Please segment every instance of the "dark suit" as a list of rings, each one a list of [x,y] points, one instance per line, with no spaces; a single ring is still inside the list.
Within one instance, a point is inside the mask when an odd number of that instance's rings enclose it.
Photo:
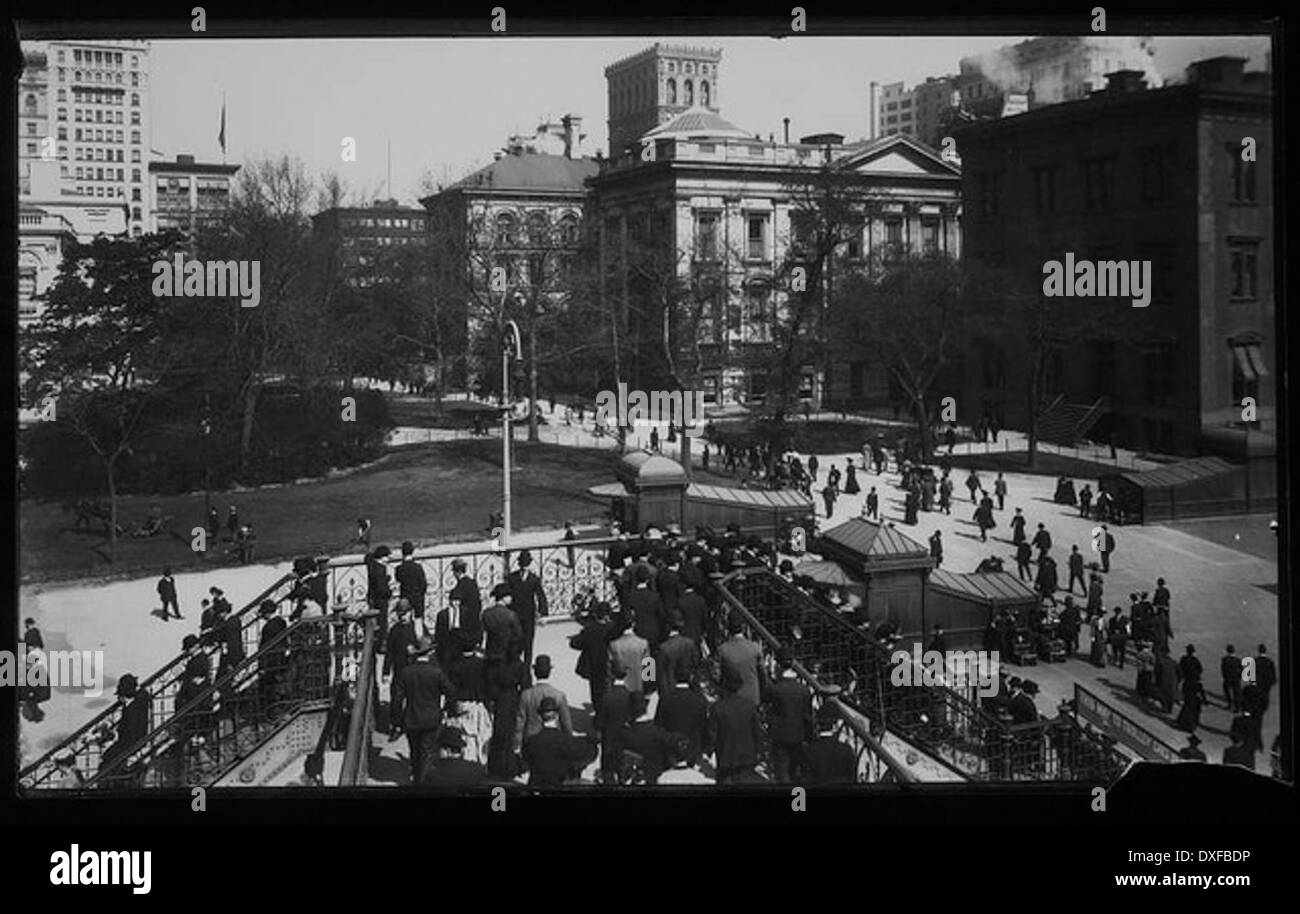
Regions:
[[[734,693],[721,699],[713,705],[710,711],[710,737],[716,751],[718,782],[725,783],[735,780],[743,771],[752,770],[758,761],[758,754],[762,739],[762,726],[760,722],[757,705],[740,693]]]
[[[601,770],[605,777],[605,783],[612,783],[621,761],[621,734],[630,717],[630,706],[631,694],[623,684],[610,685],[595,713],[595,725],[601,736]]]
[[[367,561],[367,602],[370,608],[380,613],[380,631],[388,630],[388,617],[392,591],[387,567],[380,559],[373,557]]]
[[[461,615],[460,627],[473,644],[481,642],[483,631],[481,618],[483,611],[481,598],[477,584],[467,575],[459,578],[448,596],[449,599],[460,599]]]
[[[273,653],[268,655],[264,653],[272,642],[287,630],[287,623],[283,617],[273,616],[262,627],[259,638],[259,667],[258,682],[259,698],[263,708],[267,708],[278,696],[279,689],[287,666],[287,645],[283,640]]]
[[[660,646],[658,667],[659,687],[661,691],[671,689],[678,681],[692,682],[701,659],[700,651],[695,642],[683,635],[679,634],[671,636]]]
[[[757,706],[761,695],[761,683],[763,676],[761,668],[761,649],[759,645],[740,636],[730,638],[718,647],[718,652],[724,674],[729,669],[741,678],[740,694]]]
[[[510,652],[519,650],[522,644],[522,628],[519,618],[511,608],[502,604],[495,604],[482,614],[482,624],[485,634],[485,655],[489,661],[503,661]]]
[[[599,708],[609,681],[608,649],[613,627],[611,622],[592,620],[585,625],[582,630],[569,639],[569,646],[580,653],[576,669],[577,675],[589,681],[591,705],[594,713]]]
[[[529,786],[561,786],[565,781],[579,776],[587,764],[594,759],[594,748],[588,741],[567,735],[555,727],[546,727],[523,743],[523,755],[529,770]]]
[[[636,586],[627,597],[626,608],[634,620],[634,629],[637,635],[645,639],[649,644],[656,645],[662,640],[664,615],[662,603],[657,593],[644,586]]]
[[[707,603],[702,595],[692,590],[683,594],[678,606],[678,610],[683,619],[682,634],[698,646],[702,645],[707,624],[708,612]]]
[[[169,612],[169,607],[174,611],[177,618],[181,616],[178,604],[174,580],[169,575],[160,579],[157,586],[157,590],[161,599],[165,617]]]
[[[387,647],[384,657],[383,676],[392,675],[390,694],[390,709],[389,713],[390,729],[395,731],[399,728],[403,717],[403,702],[401,688],[401,674],[410,662],[410,649],[414,647],[418,640],[415,633],[413,622],[409,620],[398,623],[388,630]]]
[[[1261,693],[1263,711],[1269,707],[1271,690],[1277,681],[1276,667],[1270,657],[1263,655],[1255,657],[1256,676],[1255,680]]]
[[[547,601],[539,576],[528,568],[526,577],[522,570],[517,569],[510,574],[509,581],[512,597],[511,608],[518,617],[522,635],[522,646],[525,664],[530,664],[532,659],[536,618],[548,615]]]
[[[665,616],[669,615],[679,604],[684,588],[682,577],[680,573],[669,568],[663,568],[656,577],[656,583],[659,596],[662,603]]]
[[[414,614],[418,617],[423,615],[425,608],[425,598],[427,591],[427,580],[423,567],[417,562],[413,560],[403,560],[396,569],[395,574],[399,587],[400,596],[410,602]]]
[[[487,779],[487,772],[483,765],[460,758],[441,758],[427,770],[421,783],[426,786],[449,788],[453,788],[482,783]]]
[[[626,752],[634,752],[641,756],[644,762],[644,771],[647,783],[654,784],[663,772],[673,765],[675,755],[673,738],[666,729],[651,721],[636,721],[626,726],[622,734],[622,749]]]
[[[809,782],[815,784],[852,783],[856,781],[857,762],[853,749],[847,744],[832,736],[819,736],[808,745],[805,754],[807,765],[805,771]]]
[[[687,740],[685,759],[693,766],[698,763],[701,754],[712,750],[709,738],[708,703],[701,693],[686,687],[674,687],[661,690],[655,721],[668,732],[682,736]]]
[[[403,725],[408,737],[412,783],[420,783],[430,761],[437,758],[437,736],[441,726],[444,698],[455,695],[455,687],[440,667],[427,660],[411,663],[401,672],[400,685],[406,702]]]
[[[793,675],[784,675],[768,686],[764,699],[768,709],[768,728],[771,742],[775,780],[788,783],[797,778],[806,767],[803,745],[815,735],[811,691]]]

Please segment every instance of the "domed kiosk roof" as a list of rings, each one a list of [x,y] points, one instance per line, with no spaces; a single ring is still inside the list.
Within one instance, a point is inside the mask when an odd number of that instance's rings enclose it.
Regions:
[[[650,487],[673,486],[686,486],[687,478],[684,468],[677,462],[667,457],[642,450],[627,453],[616,468],[616,474],[621,482],[634,491]]]

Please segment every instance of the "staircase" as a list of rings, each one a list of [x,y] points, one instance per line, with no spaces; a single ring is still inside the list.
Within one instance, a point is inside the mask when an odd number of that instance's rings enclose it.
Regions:
[[[1038,420],[1038,437],[1040,441],[1072,448],[1079,440],[1084,439],[1097,423],[1110,409],[1110,397],[1102,397],[1091,404],[1074,404],[1066,403],[1063,396],[1059,396],[1040,413]]]
[[[833,611],[763,567],[735,571],[720,582],[724,602],[743,616],[768,646],[789,645],[809,677],[825,688],[836,688],[838,700],[871,722],[871,734],[879,741],[891,736],[932,759],[964,779],[986,781],[1114,781],[1127,768],[1128,760],[1071,716],[1018,725],[1006,725],[965,696],[944,686],[896,686],[891,682],[892,660],[888,649]]]

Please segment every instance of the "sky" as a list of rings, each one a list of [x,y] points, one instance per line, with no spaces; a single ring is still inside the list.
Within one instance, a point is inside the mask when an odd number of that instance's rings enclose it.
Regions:
[[[448,183],[487,163],[513,132],[532,133],[541,120],[573,113],[582,116],[585,154],[608,148],[604,67],[655,43],[653,37],[552,39],[519,38],[153,41],[151,56],[152,147],[168,158],[191,152],[201,161],[221,161],[218,137],[223,96],[227,107],[227,162],[288,154],[300,158],[314,176],[336,170],[360,201],[386,195],[387,145],[391,143],[391,196],[414,204],[423,175]],[[669,37],[665,43],[722,49],[717,100],[724,117],[750,133],[782,136],[782,117],[791,117],[791,138],[828,131],[859,139],[867,132],[867,87],[871,81],[912,83],[958,71],[958,60],[1022,40],[1025,36],[799,38]],[[1263,68],[1268,44],[1263,38],[1214,39],[1157,37],[1155,66],[1163,74],[1179,74],[1191,60],[1228,53],[1249,57],[1248,69]],[[343,138],[356,140],[356,162],[342,162]]]

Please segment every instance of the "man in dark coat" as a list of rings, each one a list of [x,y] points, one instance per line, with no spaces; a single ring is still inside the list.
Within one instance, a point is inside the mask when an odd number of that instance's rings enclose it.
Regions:
[[[1072,598],[1068,596],[1065,599],[1065,606],[1061,613],[1059,623],[1059,636],[1064,641],[1067,659],[1071,657],[1078,651],[1081,622],[1080,613]]]
[[[678,682],[684,681],[693,685],[697,669],[701,661],[700,649],[694,641],[684,636],[682,632],[684,622],[680,612],[675,611],[671,614],[668,626],[668,638],[660,645],[657,669],[660,689],[670,689]]]
[[[698,649],[702,647],[707,624],[708,606],[703,596],[698,592],[698,588],[692,584],[687,584],[678,607],[678,611],[682,618],[682,635],[694,642]]]
[[[395,576],[399,587],[399,594],[410,602],[414,616],[421,619],[424,615],[427,590],[427,580],[423,567],[414,559],[414,545],[410,540],[403,542],[401,549],[402,559],[395,572]]]
[[[116,691],[117,698],[125,704],[116,727],[116,740],[104,748],[98,770],[105,771],[121,756],[128,753],[149,734],[151,728],[150,711],[151,696],[148,691],[139,688],[137,677],[129,673],[120,677]]]
[[[537,708],[542,728],[523,742],[522,750],[529,772],[529,786],[561,786],[567,781],[579,777],[582,771],[595,757],[594,747],[586,740],[563,733],[560,726],[560,705],[552,696],[545,696]]]
[[[428,767],[437,756],[437,737],[442,724],[444,700],[455,697],[455,687],[439,665],[433,662],[434,641],[430,636],[423,635],[412,653],[412,660],[401,673],[400,684],[405,700],[403,727],[408,739],[411,784],[421,784]]]
[[[644,569],[638,567],[635,573],[635,586],[628,595],[625,610],[631,616],[635,633],[646,640],[651,645],[658,645],[663,639],[664,614],[663,605],[658,594],[649,588],[649,573]]]
[[[388,631],[389,624],[389,610],[392,594],[391,584],[385,559],[392,553],[387,546],[382,545],[366,555],[367,577],[367,605],[373,610],[379,612],[379,627],[381,636]]]
[[[734,670],[726,670],[723,675],[724,697],[715,703],[710,710],[710,739],[715,748],[717,783],[722,784],[735,782],[747,772],[752,772],[758,760],[758,751],[762,742],[763,734],[757,705],[742,692],[743,681]]]
[[[840,719],[828,701],[822,707],[815,717],[818,734],[808,746],[805,755],[807,766],[805,772],[807,782],[811,784],[831,784],[852,783],[856,781],[857,761],[853,749],[846,743],[835,737],[835,729]]]
[[[1098,545],[1101,556],[1102,568],[1102,572],[1109,572],[1110,568],[1110,557],[1115,549],[1115,540],[1113,536],[1109,531],[1107,525],[1102,524],[1100,540]]]
[[[1068,591],[1073,594],[1073,584],[1076,579],[1080,582],[1081,594],[1087,595],[1087,587],[1084,577],[1084,565],[1083,556],[1079,551],[1077,545],[1072,545],[1068,561],[1069,579]]]
[[[410,662],[411,655],[418,644],[409,602],[399,598],[396,607],[397,622],[388,629],[382,674],[390,683],[389,738],[396,738],[399,733],[404,710],[400,685],[402,672]]]
[[[929,539],[931,557],[934,558],[936,568],[942,566],[943,556],[943,546],[942,542],[941,531],[935,530]]]
[[[775,781],[785,783],[797,782],[806,769],[805,745],[814,737],[815,727],[811,692],[799,679],[793,668],[794,659],[793,652],[783,645],[776,653],[778,675],[765,691],[764,702],[768,709],[767,717]]]
[[[681,573],[681,562],[680,553],[674,549],[669,553],[664,566],[655,578],[656,587],[663,607],[664,619],[678,607],[683,593],[683,585]]]
[[[452,594],[448,597],[448,606],[438,612],[435,619],[434,638],[436,647],[435,656],[438,662],[445,670],[452,659],[457,657],[467,648],[477,648],[477,637],[469,632],[477,629],[478,619],[475,619],[467,632],[464,609],[459,598]]]
[[[1026,521],[1021,508],[1016,508],[1012,521],[1010,523],[1013,533],[1013,543],[1017,546],[1026,541],[1025,532]]]
[[[733,612],[729,618],[727,628],[730,637],[717,648],[723,675],[729,671],[735,675],[739,683],[738,689],[742,696],[750,701],[756,708],[759,704],[765,675],[762,666],[762,651],[758,644],[745,638],[743,631],[744,623],[739,614]]]
[[[1277,681],[1276,668],[1271,658],[1267,656],[1267,647],[1263,644],[1259,644],[1255,661],[1255,681],[1260,691],[1262,702],[1261,714],[1270,707],[1271,691]]]
[[[1039,561],[1045,556],[1051,548],[1052,542],[1050,535],[1046,530],[1044,524],[1040,523],[1037,526],[1037,530],[1031,542],[1032,546],[1039,550]]]
[[[1229,643],[1226,648],[1225,654],[1221,659],[1221,674],[1223,686],[1223,692],[1228,709],[1234,714],[1240,711],[1241,707],[1242,671],[1242,661],[1235,653],[1235,647]]]
[[[631,714],[631,693],[626,685],[627,669],[617,662],[609,662],[608,667],[612,681],[595,712],[595,728],[600,737],[601,757],[600,764],[602,783],[609,785],[616,785],[621,763],[621,733]]]
[[[263,709],[267,709],[277,698],[288,661],[286,643],[281,641],[278,649],[267,653],[273,642],[287,630],[287,623],[283,617],[278,615],[276,605],[272,600],[265,600],[260,604],[258,612],[264,622],[259,635],[258,684],[259,696]]]
[[[569,639],[570,647],[579,652],[576,670],[577,675],[589,682],[591,708],[594,714],[598,712],[608,685],[608,655],[609,643],[614,635],[613,624],[611,620],[612,610],[608,602],[600,601],[595,606],[592,614],[581,630]]]
[[[1018,575],[1021,580],[1032,580],[1034,576],[1031,570],[1030,565],[1032,557],[1032,551],[1028,542],[1021,540],[1017,546],[1017,551],[1016,556]]]
[[[165,569],[162,576],[157,585],[157,591],[162,602],[163,618],[183,618],[179,609],[174,578],[170,569]],[[171,616],[169,609],[174,610],[175,615]]]
[[[662,773],[676,763],[678,742],[668,731],[653,720],[649,710],[649,704],[644,694],[637,694],[630,697],[630,720],[621,734],[621,746],[624,753],[635,753],[640,759],[640,769],[647,784],[655,784]]]
[[[1164,607],[1167,609],[1170,607],[1171,599],[1170,591],[1166,585],[1166,580],[1162,577],[1158,579],[1152,602],[1155,607]]]
[[[504,582],[494,588],[492,595],[494,602],[482,615],[481,620],[485,635],[485,657],[489,667],[505,661],[507,655],[521,653],[523,646],[523,634],[521,622],[512,607],[512,594],[510,586]]]
[[[1201,741],[1193,732],[1187,739],[1188,745],[1179,751],[1179,757],[1184,760],[1204,763],[1207,761],[1207,757],[1203,751],[1198,748]]]
[[[476,647],[482,643],[482,605],[481,596],[477,584],[467,571],[467,564],[464,559],[458,558],[453,560],[452,567],[455,583],[448,596],[448,600],[457,599],[460,603],[460,630],[467,643]]]
[[[708,703],[704,696],[687,682],[679,680],[672,687],[661,690],[655,721],[666,730],[682,738],[685,746],[684,758],[689,765],[696,766],[702,754],[711,752],[713,748],[709,742]]]
[[[514,752],[515,727],[523,689],[528,685],[528,670],[518,657],[517,648],[512,648],[512,652],[504,656],[495,664],[485,664],[484,673],[493,713],[492,728],[488,764],[489,773],[494,777],[502,779],[513,779],[518,772],[517,757]]]
[[[511,607],[518,617],[522,632],[524,661],[531,664],[537,618],[548,616],[547,599],[539,576],[532,569],[532,554],[527,550],[522,550],[517,559],[517,569],[510,574],[509,581],[512,597]]]

